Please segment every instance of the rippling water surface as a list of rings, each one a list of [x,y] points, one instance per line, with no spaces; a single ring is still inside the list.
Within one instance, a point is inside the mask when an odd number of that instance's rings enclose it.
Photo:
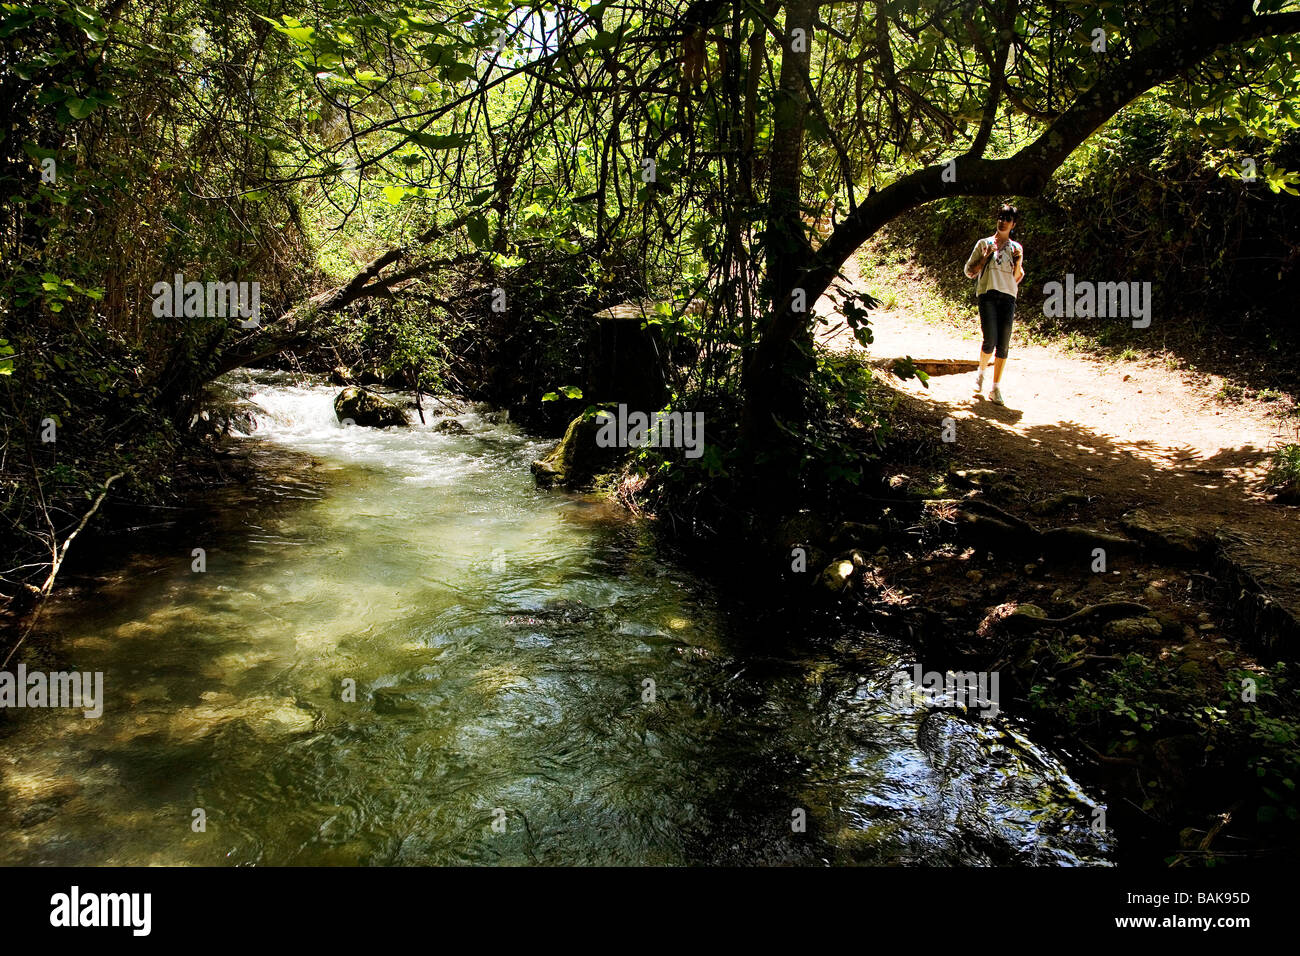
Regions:
[[[103,672],[106,702],[100,720],[61,710],[11,711],[0,722],[0,862],[15,864],[262,864],[1105,863],[1111,851],[1090,829],[1094,804],[1056,761],[1005,718],[975,723],[938,710],[890,705],[891,676],[910,665],[905,646],[826,621],[793,618],[736,595],[719,595],[656,545],[646,526],[605,504],[534,488],[526,465],[547,447],[483,411],[458,414],[469,434],[444,436],[428,425],[382,431],[338,426],[331,405],[336,388],[288,385],[283,376],[259,375],[235,383],[264,410],[249,447],[263,477],[251,487],[223,490],[168,533],[148,538],[112,535],[96,576],[53,603],[26,657],[29,667]],[[191,570],[195,547],[206,553],[206,572]]]

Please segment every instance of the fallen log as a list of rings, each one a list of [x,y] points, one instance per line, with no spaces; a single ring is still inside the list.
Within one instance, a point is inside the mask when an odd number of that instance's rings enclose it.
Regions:
[[[972,359],[922,359],[910,358],[911,367],[923,372],[929,376],[939,376],[964,373],[974,371],[978,368],[978,360]],[[909,360],[904,357],[876,359],[871,364],[875,367],[892,373],[898,363],[905,363]]]

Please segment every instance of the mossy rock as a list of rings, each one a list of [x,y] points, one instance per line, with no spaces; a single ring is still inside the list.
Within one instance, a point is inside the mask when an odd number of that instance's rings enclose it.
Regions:
[[[851,585],[856,570],[853,560],[837,560],[831,562],[821,573],[818,580],[819,586],[828,593],[838,595]]]
[[[409,423],[406,414],[399,406],[364,388],[351,386],[342,390],[334,401],[334,409],[339,422],[350,421],[358,426],[373,427],[407,426]]]
[[[615,467],[626,454],[625,449],[599,447],[595,440],[600,427],[600,421],[594,416],[589,419],[579,416],[570,423],[561,441],[550,453],[532,463],[531,471],[540,487],[556,486],[575,487],[588,485],[598,475]]]

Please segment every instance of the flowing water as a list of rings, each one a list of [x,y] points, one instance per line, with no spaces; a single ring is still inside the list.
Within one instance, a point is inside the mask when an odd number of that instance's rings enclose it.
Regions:
[[[332,410],[333,389],[260,373],[235,383],[265,410],[247,446],[260,480],[221,491],[163,533],[104,535],[96,568],[54,603],[22,656],[30,668],[103,673],[105,705],[97,720],[66,709],[8,710],[0,718],[0,864],[749,864],[754,863],[1105,864],[1114,849],[1090,830],[1096,803],[1006,715],[980,721],[890,700],[893,674],[911,666],[905,645],[836,622],[773,608],[756,596],[718,592],[656,541],[647,525],[602,502],[535,488],[526,465],[547,446],[480,409],[457,414],[468,435],[440,434],[430,424],[382,431],[338,425]]]

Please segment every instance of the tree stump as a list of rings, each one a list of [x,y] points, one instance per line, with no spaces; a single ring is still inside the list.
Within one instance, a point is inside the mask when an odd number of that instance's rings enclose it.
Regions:
[[[595,314],[583,397],[594,403],[606,402],[625,403],[629,409],[651,413],[662,408],[669,396],[664,371],[666,354],[656,326],[642,327],[644,320],[655,315],[655,302],[621,304]]]

